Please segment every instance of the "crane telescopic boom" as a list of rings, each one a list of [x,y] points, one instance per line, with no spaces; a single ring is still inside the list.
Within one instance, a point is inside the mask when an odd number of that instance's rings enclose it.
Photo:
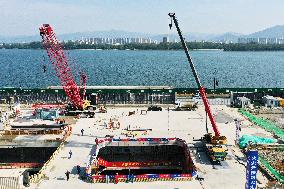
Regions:
[[[205,88],[202,86],[199,78],[192,60],[191,56],[189,55],[189,51],[187,46],[185,42],[178,24],[178,22],[176,18],[175,13],[169,13],[168,15],[171,17],[174,22],[175,25],[183,47],[185,53],[191,68],[193,74],[196,82],[198,86],[199,92],[202,98],[204,105],[212,126],[215,134],[215,136],[219,137],[220,135],[220,133],[216,124],[216,122],[211,111],[211,109],[208,100],[206,96]],[[170,24],[170,27],[172,27],[172,24]]]

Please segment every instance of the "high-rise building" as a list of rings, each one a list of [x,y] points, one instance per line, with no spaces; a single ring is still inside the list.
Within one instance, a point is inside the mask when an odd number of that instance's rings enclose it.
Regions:
[[[247,44],[248,42],[247,38],[238,38],[238,43]]]
[[[259,38],[247,38],[247,42],[250,43],[259,43]]]
[[[267,44],[267,38],[259,38],[259,44]]]
[[[267,38],[267,44],[277,44],[277,38]]]
[[[80,41],[79,39],[78,42],[81,44],[94,44],[92,45],[99,44],[109,44],[122,45],[132,43],[136,43],[140,44],[145,43],[143,44],[156,43],[156,44],[158,43],[157,40],[153,40],[149,38],[140,38],[142,37],[132,38],[123,37],[117,38],[106,38],[108,37],[102,38],[98,38],[92,37],[86,38],[82,37]]]
[[[163,37],[163,43],[168,43],[169,41],[169,37]]]
[[[278,38],[277,40],[277,44],[284,44],[284,38]]]

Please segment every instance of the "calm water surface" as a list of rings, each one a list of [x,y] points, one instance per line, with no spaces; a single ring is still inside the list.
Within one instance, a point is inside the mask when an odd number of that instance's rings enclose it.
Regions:
[[[78,70],[84,70],[88,76],[88,85],[168,85],[176,87],[196,87],[194,79],[183,51],[143,51],[87,50],[71,50],[66,53],[70,59],[70,65],[73,71],[74,77],[79,80]],[[284,52],[234,52],[212,51],[191,51],[191,54],[202,83],[208,88],[212,87],[214,75],[219,79],[220,87],[284,87]],[[0,52],[0,87],[26,87],[30,88],[41,87],[45,87],[53,85],[60,85],[59,81],[54,73],[52,65],[49,61],[45,51],[41,50],[25,50],[11,49],[13,50],[2,49]],[[47,71],[43,73],[43,65],[47,65]]]

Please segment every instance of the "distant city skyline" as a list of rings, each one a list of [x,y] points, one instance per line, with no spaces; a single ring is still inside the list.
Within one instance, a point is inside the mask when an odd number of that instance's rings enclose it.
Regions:
[[[265,28],[277,25],[284,25],[284,13],[283,9],[284,5],[284,0],[275,0],[271,1],[263,0],[177,0],[102,0],[27,0],[0,0],[0,21],[1,25],[0,30],[0,36],[37,35],[39,26],[44,23],[50,23],[58,34],[92,31],[119,30],[123,30],[133,32],[139,32],[153,34],[160,34],[175,33],[175,31],[169,31],[168,26],[169,21],[167,13],[175,11],[181,24],[181,28],[185,32],[206,33],[219,34],[227,32],[233,32],[246,34],[261,30]]]
[[[87,44],[91,45],[98,44],[103,44],[120,45],[129,44],[133,43],[140,44],[158,44],[158,42],[157,40],[153,40],[150,38],[144,38],[140,37],[132,38],[124,37],[126,38],[119,38],[99,37],[100,38],[93,37],[89,37],[85,38],[83,36],[81,40],[75,40],[81,44]]]

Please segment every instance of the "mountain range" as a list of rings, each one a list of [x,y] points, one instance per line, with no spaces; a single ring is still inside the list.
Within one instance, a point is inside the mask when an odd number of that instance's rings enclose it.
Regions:
[[[215,42],[222,41],[228,41],[237,42],[238,38],[242,37],[245,38],[256,38],[261,37],[274,38],[272,37],[280,38],[284,38],[284,25],[278,25],[273,27],[267,28],[263,30],[246,35],[238,33],[229,32],[222,34],[195,33],[184,33],[184,37],[185,37],[187,41],[202,41],[202,40]],[[151,34],[135,32],[131,32],[119,30],[111,30],[107,31],[82,32],[57,35],[60,40],[78,40],[82,39],[82,37],[86,38],[93,37],[107,37],[111,38],[122,37],[137,37],[150,38],[154,40],[161,41],[163,37],[169,36],[170,41],[173,41],[174,39],[178,40],[178,36],[174,34],[176,30],[172,30],[169,34]],[[40,41],[41,39],[39,35],[35,35],[33,36],[12,36],[14,37],[6,36],[0,36],[0,43],[20,43],[25,42]]]

